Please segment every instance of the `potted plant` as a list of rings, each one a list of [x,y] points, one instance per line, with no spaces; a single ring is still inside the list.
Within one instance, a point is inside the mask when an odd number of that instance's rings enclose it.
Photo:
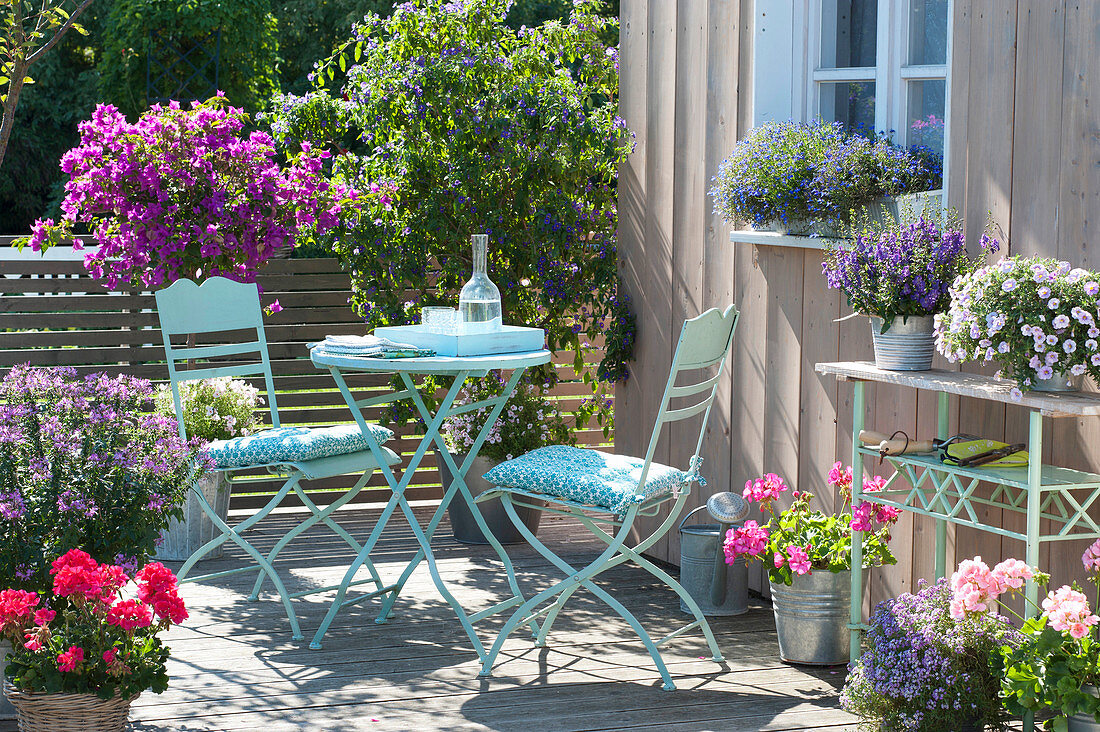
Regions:
[[[921,580],[916,593],[906,593],[878,604],[870,616],[861,657],[850,670],[840,697],[842,707],[863,720],[860,728],[888,732],[928,732],[980,730],[991,724],[1000,726],[1006,716],[998,695],[1001,680],[992,663],[1002,646],[1014,647],[1022,640],[1007,618],[990,611],[963,617],[952,610],[958,578],[929,585]],[[997,566],[998,576],[1012,577],[1013,564]],[[1023,583],[1018,572],[1012,582]]]
[[[124,375],[113,377],[98,372],[79,378],[73,368],[35,368],[24,365],[13,367],[0,383],[0,587],[45,592],[50,586],[48,560],[79,547],[98,561],[117,564],[133,572],[153,552],[161,530],[175,516],[189,487],[206,465],[199,439],[186,442],[180,437],[175,419],[150,411],[153,389],[148,381]]]
[[[926,151],[911,152],[891,144],[884,136],[871,138],[845,129],[842,124],[817,121],[806,123],[769,123],[753,128],[721,166],[712,189],[716,210],[729,221],[745,220],[756,228],[777,230],[797,236],[813,232],[825,236],[837,236],[851,220],[852,211],[875,205],[879,217],[884,206],[897,215],[897,205],[884,204],[884,198],[934,189],[941,185],[942,165]],[[910,202],[905,207],[913,210],[918,203]]]
[[[1071,266],[1068,262],[1036,257],[1011,257],[972,272],[956,281],[950,291],[951,300],[949,310],[936,318],[936,346],[951,362],[970,361],[999,363],[998,375],[1015,379],[1018,385],[1012,389],[1013,398],[1020,399],[1023,389],[1042,391],[1065,391],[1079,388],[1084,374],[1100,379],[1100,328],[1096,322],[1100,312],[1100,274]]]
[[[257,270],[278,251],[296,245],[300,235],[324,233],[354,217],[366,194],[327,180],[321,173],[322,160],[329,154],[306,145],[287,153],[291,163],[281,168],[271,136],[261,131],[247,132],[248,116],[220,95],[186,110],[177,103],[152,107],[133,124],[112,105],[99,105],[91,120],[80,123],[80,144],[65,154],[60,165],[69,176],[60,221],[48,219],[35,222],[30,238],[16,242],[38,251],[65,243],[84,250],[84,241],[73,233],[80,226],[86,227],[97,246],[88,249],[83,260],[90,274],[110,288],[154,289],[184,277],[199,281],[215,276],[254,282]],[[279,310],[277,301],[269,306],[269,313]]]
[[[843,291],[853,311],[870,317],[877,366],[884,369],[909,371],[930,369],[935,351],[934,315],[947,309],[950,302],[950,288],[958,277],[969,275],[980,265],[986,253],[996,251],[999,245],[995,238],[982,236],[982,255],[975,257],[968,255],[961,223],[952,218],[940,225],[935,219],[922,216],[915,221],[903,222],[891,219],[880,228],[862,231],[849,246],[829,246],[823,265],[829,287]]]
[[[724,548],[727,564],[732,564],[738,557],[759,558],[769,566],[769,578],[781,658],[787,662],[817,665],[835,665],[847,662],[850,646],[848,623],[851,592],[851,532],[864,531],[863,569],[897,563],[888,546],[891,528],[901,515],[897,509],[865,501],[851,510],[852,470],[836,463],[828,474],[828,485],[840,492],[840,509],[830,514],[809,508],[814,495],[807,491],[793,491],[791,507],[779,511],[774,503],[789,489],[781,477],[772,473],[746,483],[743,495],[748,501],[757,503],[769,519],[763,526],[753,519],[727,533]],[[864,492],[880,492],[886,481],[876,476],[865,481]],[[806,607],[816,607],[813,616],[799,610]]]
[[[1064,586],[1048,594],[1041,604],[1042,614],[1023,623],[1021,644],[1001,648],[1001,659],[1004,672],[1001,691],[1006,705],[1014,714],[1051,712],[1057,716],[1046,722],[1046,727],[1057,732],[1100,732],[1100,619],[1079,587]],[[1085,550],[1082,560],[1092,582],[1100,593],[1100,540]]]
[[[554,444],[575,444],[575,438],[555,403],[548,395],[551,384],[524,376],[487,436],[465,477],[466,483],[474,497],[492,486],[481,477],[500,463],[541,447]],[[463,464],[491,409],[487,406],[446,419],[441,430],[451,455],[459,467]],[[467,503],[459,495],[449,504],[448,511],[455,539],[467,543],[489,543],[476,523]],[[497,498],[477,504],[493,535],[502,543],[517,543],[525,540],[507,516],[501,500]],[[506,383],[500,372],[493,372],[485,377],[467,382],[454,401],[455,406],[472,404],[496,397],[502,393]],[[527,527],[536,532],[542,512],[526,507],[517,507],[517,511]],[[440,459],[439,466],[443,486],[448,487],[454,478],[446,462]]]
[[[15,707],[22,732],[54,732],[79,729],[94,732],[121,732],[126,726],[130,703],[146,688],[161,694],[167,687],[166,663],[169,652],[157,635],[189,617],[183,601],[178,595],[175,575],[159,563],[149,563],[133,574],[137,597],[124,597],[123,589],[131,579],[127,569],[117,565],[97,563],[88,553],[73,548],[51,563],[52,590],[41,594],[13,588],[0,590],[0,631],[16,650],[9,656],[5,677],[4,693]]]
[[[251,434],[259,423],[255,408],[263,403],[258,390],[243,380],[227,377],[185,382],[178,385],[185,433],[190,437],[199,439],[205,445],[217,440],[226,440]],[[182,517],[171,519],[167,528],[161,531],[155,558],[164,561],[183,561],[215,536],[215,527],[192,492],[188,492],[182,507]],[[206,471],[198,479],[196,487],[224,521],[227,517],[231,486],[226,471]],[[165,384],[158,388],[155,399],[157,411],[163,415],[176,417],[171,388]],[[209,559],[222,556],[225,547],[220,546],[203,557]]]

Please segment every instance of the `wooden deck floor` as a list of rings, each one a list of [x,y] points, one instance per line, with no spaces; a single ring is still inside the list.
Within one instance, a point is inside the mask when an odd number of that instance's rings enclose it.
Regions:
[[[525,732],[580,730],[725,731],[854,729],[853,719],[838,708],[837,693],[844,670],[796,668],[779,663],[771,610],[759,602],[747,615],[711,621],[728,664],[725,669],[709,660],[700,634],[673,640],[664,655],[680,689],[665,693],[649,657],[623,621],[606,613],[592,595],[577,596],[555,625],[548,649],[536,649],[519,632],[511,638],[491,679],[481,679],[469,642],[421,564],[403,594],[390,623],[375,625],[376,601],[345,609],[330,629],[322,651],[309,651],[307,642],[322,617],[331,593],[295,601],[307,641],[294,642],[277,599],[247,603],[246,574],[182,588],[192,619],[167,635],[172,651],[170,689],[160,697],[146,692],[136,702],[132,716],[134,731],[173,730],[319,730],[337,732],[364,730],[513,730]],[[444,526],[435,545],[444,579],[468,608],[481,609],[504,596],[505,578],[491,549],[458,544]],[[604,575],[603,586],[618,596],[657,638],[685,621],[674,595],[636,567],[622,566]],[[338,582],[351,552],[330,534],[317,530],[290,547],[282,564],[291,592]],[[565,520],[546,516],[539,536],[576,564],[595,556],[598,546]],[[396,577],[416,546],[403,520],[392,521],[376,555],[383,579]],[[550,566],[525,545],[510,548],[526,588],[542,588],[556,577]],[[355,536],[366,536],[377,510],[363,508],[343,512],[341,521]],[[481,624],[483,641],[502,623],[499,616]],[[199,565],[213,570],[233,566],[233,556]]]

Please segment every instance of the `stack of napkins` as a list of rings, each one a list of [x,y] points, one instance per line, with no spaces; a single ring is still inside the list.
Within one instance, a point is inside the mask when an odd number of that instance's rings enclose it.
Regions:
[[[311,350],[316,347],[327,353],[353,356],[379,358],[407,358],[431,356],[435,355],[434,351],[392,341],[372,335],[359,336],[351,335],[327,335],[324,341],[310,345]]]

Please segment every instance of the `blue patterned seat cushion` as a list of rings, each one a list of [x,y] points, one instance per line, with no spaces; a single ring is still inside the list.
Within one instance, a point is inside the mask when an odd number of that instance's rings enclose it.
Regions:
[[[357,424],[353,423],[319,428],[293,427],[272,428],[251,435],[212,442],[207,450],[219,469],[304,462],[368,449],[368,443]],[[367,427],[380,445],[395,436],[390,429],[371,424]]]
[[[595,450],[561,445],[540,448],[498,465],[484,475],[485,480],[496,486],[561,498],[618,514],[624,514],[632,504],[639,503],[649,497],[687,484],[693,478],[684,471],[657,463],[651,463],[645,486],[639,495],[637,489],[645,461],[635,457],[610,454]]]

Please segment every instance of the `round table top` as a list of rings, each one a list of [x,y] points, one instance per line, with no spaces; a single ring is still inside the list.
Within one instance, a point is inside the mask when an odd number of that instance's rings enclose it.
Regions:
[[[315,347],[310,352],[310,359],[316,366],[368,372],[432,374],[445,375],[468,371],[483,374],[491,370],[525,368],[550,362],[551,353],[547,350],[475,356],[443,356],[400,358],[388,358],[367,357],[330,353]]]

